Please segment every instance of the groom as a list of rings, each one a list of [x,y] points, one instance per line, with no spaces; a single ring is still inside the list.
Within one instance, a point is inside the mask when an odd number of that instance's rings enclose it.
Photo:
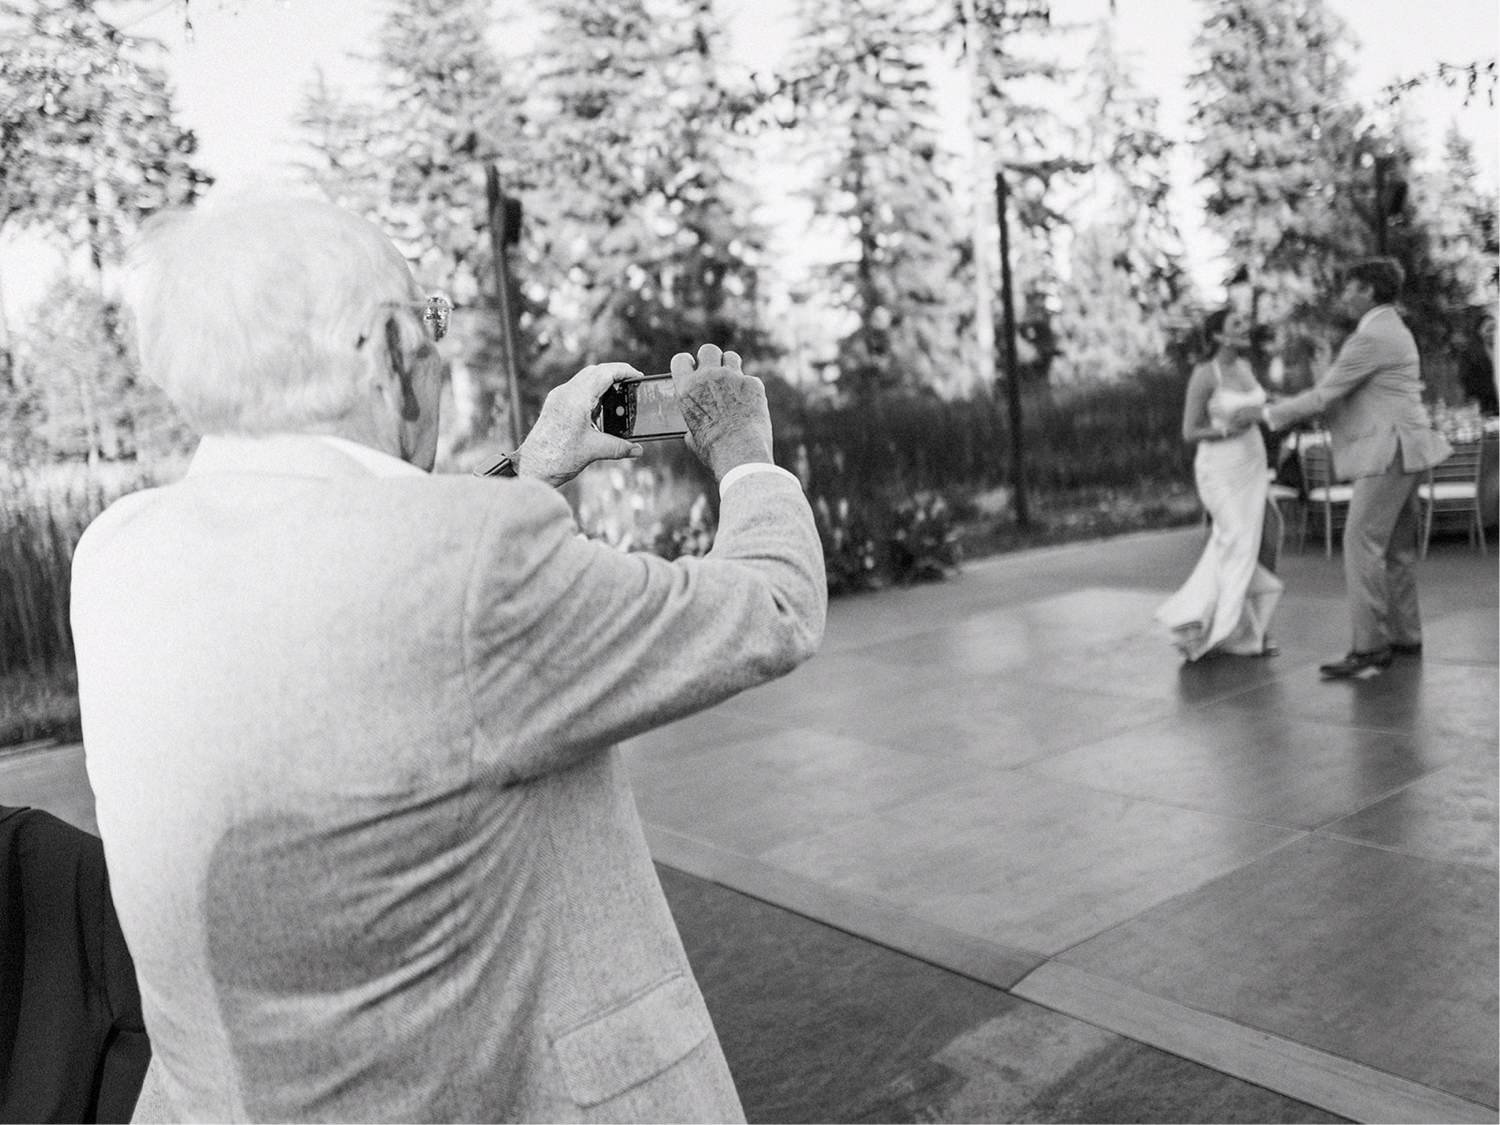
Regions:
[[[1421,400],[1420,360],[1415,341],[1394,306],[1405,276],[1394,259],[1374,257],[1346,268],[1339,304],[1358,324],[1323,377],[1311,389],[1281,402],[1241,410],[1234,421],[1239,425],[1259,421],[1276,431],[1315,415],[1324,414],[1330,433],[1332,457],[1337,475],[1354,483],[1343,539],[1343,557],[1352,629],[1352,648],[1344,658],[1320,667],[1325,678],[1348,678],[1388,667],[1394,655],[1419,656],[1423,645],[1414,569],[1417,547],[1414,493],[1422,472],[1449,456],[1450,445],[1432,429]]]

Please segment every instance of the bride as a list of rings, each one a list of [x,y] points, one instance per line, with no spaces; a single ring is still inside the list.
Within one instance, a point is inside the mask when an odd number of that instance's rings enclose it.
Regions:
[[[1253,375],[1245,355],[1250,343],[1248,317],[1227,307],[1208,315],[1203,330],[1212,350],[1208,359],[1194,370],[1187,386],[1183,422],[1183,440],[1197,445],[1194,468],[1197,490],[1211,521],[1211,535],[1189,579],[1157,610],[1156,619],[1171,629],[1173,642],[1189,663],[1213,652],[1241,655],[1273,655],[1276,650],[1266,631],[1283,589],[1281,581],[1257,561],[1268,492],[1267,457],[1259,427],[1231,425],[1236,408],[1265,403],[1266,394]]]

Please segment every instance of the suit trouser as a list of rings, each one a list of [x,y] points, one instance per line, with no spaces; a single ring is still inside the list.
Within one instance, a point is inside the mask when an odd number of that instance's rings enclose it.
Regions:
[[[1352,628],[1352,649],[1363,652],[1379,650],[1391,643],[1418,643],[1422,638],[1414,565],[1417,557],[1417,518],[1415,492],[1421,474],[1402,471],[1400,451],[1384,474],[1355,479],[1343,540],[1343,557]]]

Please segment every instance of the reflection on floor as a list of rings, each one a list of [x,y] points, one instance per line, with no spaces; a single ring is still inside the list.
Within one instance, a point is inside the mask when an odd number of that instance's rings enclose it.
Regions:
[[[1282,561],[1288,592],[1273,628],[1283,655],[1272,659],[1219,658],[1184,667],[1153,626],[1150,613],[1191,565],[1198,535],[1179,531],[976,563],[957,582],[835,603],[823,654],[792,676],[629,744],[626,754],[657,859],[1354,1118],[1495,1121],[1497,1038],[1497,576],[1494,562],[1454,546],[1434,551],[1421,572],[1427,654],[1364,682],[1322,683],[1315,666],[1347,647],[1340,559],[1292,554]]]
[[[1012,996],[1004,992],[669,868],[658,868],[750,1121],[1099,1122],[1330,1122],[1344,1119]]]

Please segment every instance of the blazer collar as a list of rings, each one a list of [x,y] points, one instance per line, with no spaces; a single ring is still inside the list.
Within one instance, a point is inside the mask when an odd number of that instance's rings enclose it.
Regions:
[[[187,472],[189,476],[210,474],[243,473],[325,477],[372,475],[393,477],[427,475],[419,468],[371,447],[329,435],[279,433],[265,436],[209,435],[201,439]]]
[[[1381,304],[1375,306],[1367,311],[1361,318],[1356,327],[1356,331],[1361,331],[1366,328],[1371,321],[1377,316],[1383,312],[1390,311],[1394,312],[1394,306],[1390,304]]]

